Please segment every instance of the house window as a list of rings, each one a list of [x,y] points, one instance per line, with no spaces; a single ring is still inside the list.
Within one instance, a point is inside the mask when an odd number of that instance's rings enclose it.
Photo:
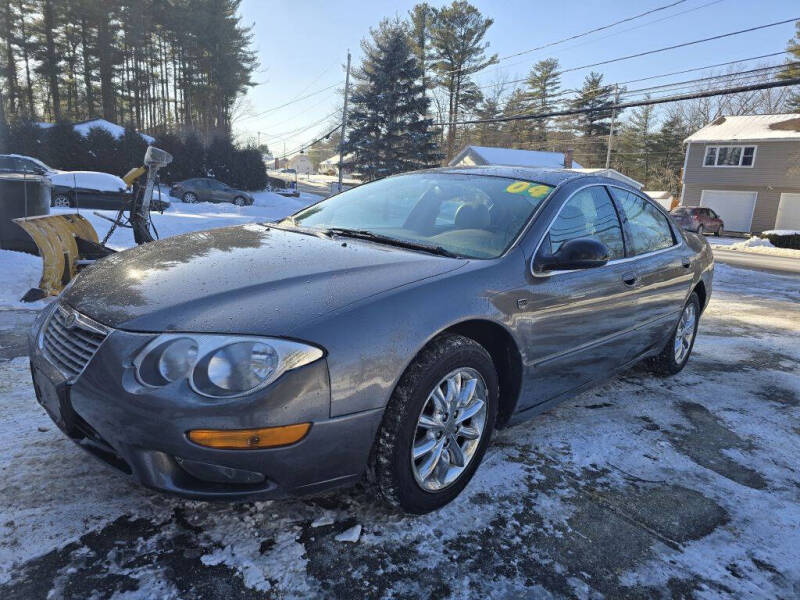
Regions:
[[[754,162],[756,146],[707,146],[703,165],[707,167],[752,167]]]

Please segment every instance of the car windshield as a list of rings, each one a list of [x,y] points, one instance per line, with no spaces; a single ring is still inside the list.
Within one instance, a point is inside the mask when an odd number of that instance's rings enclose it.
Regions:
[[[535,210],[554,188],[535,182],[490,176],[441,173],[419,173],[391,177],[348,190],[301,211],[289,219],[292,224],[347,235],[349,231],[372,235],[385,243],[413,244],[460,256],[485,259],[498,257],[513,243]]]

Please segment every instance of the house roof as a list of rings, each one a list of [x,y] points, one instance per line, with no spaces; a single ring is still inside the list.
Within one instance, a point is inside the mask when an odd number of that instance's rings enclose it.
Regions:
[[[467,164],[496,165],[513,166],[562,168],[564,165],[564,154],[559,152],[551,152],[504,148],[476,146],[472,145],[463,148],[450,162],[449,166],[455,166],[467,159]],[[581,165],[573,161],[573,166],[581,169]]]
[[[692,142],[766,141],[783,141],[800,140],[800,114],[794,113],[787,114],[775,114],[744,116],[722,116],[685,139],[683,143]]]
[[[321,165],[338,165],[339,161],[339,155],[338,153],[320,162]],[[353,159],[355,155],[351,152],[344,155],[344,162],[347,162]]]

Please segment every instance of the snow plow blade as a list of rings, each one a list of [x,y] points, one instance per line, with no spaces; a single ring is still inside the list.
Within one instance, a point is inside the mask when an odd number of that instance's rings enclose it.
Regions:
[[[33,288],[23,296],[22,301],[35,301],[44,297],[58,295],[64,287],[76,274],[80,261],[88,258],[81,254],[76,238],[90,242],[94,245],[98,245],[98,235],[88,220],[78,214],[58,214],[14,219],[13,221],[29,234],[35,243],[42,258],[43,272],[38,288]]]

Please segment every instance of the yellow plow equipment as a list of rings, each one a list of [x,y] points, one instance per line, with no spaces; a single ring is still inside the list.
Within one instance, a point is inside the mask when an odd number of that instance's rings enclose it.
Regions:
[[[79,214],[57,214],[14,219],[13,221],[28,233],[37,246],[42,259],[43,271],[39,286],[29,291],[22,300],[30,301],[47,296],[57,296],[63,288],[75,275],[82,261],[88,258],[82,255],[76,238],[98,244],[98,235],[89,221]]]
[[[79,269],[115,252],[105,245],[117,226],[132,228],[135,244],[147,243],[154,240],[150,230],[156,231],[150,220],[150,207],[158,170],[173,161],[171,154],[150,145],[146,151],[143,166],[131,169],[123,178],[126,184],[134,189],[131,200],[120,208],[115,219],[95,211],[96,216],[111,221],[112,225],[102,241],[89,221],[78,213],[35,216],[13,219],[15,223],[28,233],[38,248],[42,261],[42,276],[38,288],[31,288],[21,300],[32,302],[48,296],[57,296],[77,273]],[[145,182],[141,184],[141,178],[146,174]],[[124,218],[126,211],[129,216]]]

